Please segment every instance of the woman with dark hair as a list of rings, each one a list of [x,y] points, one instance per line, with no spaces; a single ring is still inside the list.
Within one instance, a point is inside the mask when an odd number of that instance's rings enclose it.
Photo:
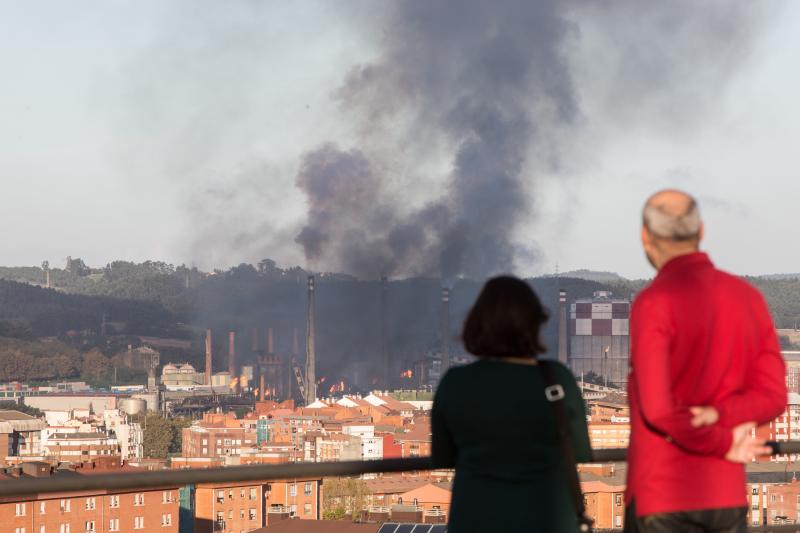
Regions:
[[[577,461],[590,461],[591,455],[584,405],[574,377],[566,367],[554,361],[541,362],[536,358],[546,351],[540,341],[540,329],[547,319],[546,311],[530,286],[517,278],[505,276],[488,280],[466,320],[462,337],[466,350],[480,358],[475,363],[449,369],[439,384],[432,411],[433,461],[436,468],[455,468],[448,532],[520,532],[573,533],[579,531],[579,524],[568,481],[568,467],[563,459],[554,407],[545,395],[547,377],[542,366],[551,365],[548,371],[563,389],[568,431]]]

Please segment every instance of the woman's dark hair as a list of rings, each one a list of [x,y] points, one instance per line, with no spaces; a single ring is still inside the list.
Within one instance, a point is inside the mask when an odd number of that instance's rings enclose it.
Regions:
[[[484,357],[534,357],[547,351],[540,341],[540,328],[548,320],[548,314],[534,291],[526,282],[511,276],[501,276],[490,279],[484,286],[466,320],[462,337],[466,350],[472,354]]]

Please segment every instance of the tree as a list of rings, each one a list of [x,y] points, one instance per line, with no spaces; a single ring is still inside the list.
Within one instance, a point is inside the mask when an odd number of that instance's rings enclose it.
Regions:
[[[370,491],[368,485],[362,480],[358,478],[325,478],[323,482],[323,517],[328,520],[340,520],[350,515],[354,521],[357,520],[362,510],[366,508],[369,502]]]
[[[159,415],[149,412],[141,423],[144,429],[143,446],[143,452],[145,457],[154,458],[166,458],[172,445],[174,437],[174,428],[170,421]]]
[[[108,375],[112,367],[110,360],[104,356],[100,350],[96,348],[90,351],[83,356],[82,372],[81,373],[82,377],[99,380]]]

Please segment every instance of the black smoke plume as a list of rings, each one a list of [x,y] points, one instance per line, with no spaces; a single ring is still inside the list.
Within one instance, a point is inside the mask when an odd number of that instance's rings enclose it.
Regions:
[[[520,223],[535,220],[532,200],[539,180],[557,173],[563,156],[572,155],[569,136],[592,118],[581,114],[580,73],[596,75],[581,91],[601,93],[610,109],[603,110],[606,118],[652,117],[665,122],[705,106],[747,51],[762,10],[753,3],[675,1],[655,4],[626,0],[598,3],[562,1],[411,0],[389,3],[381,21],[380,52],[376,61],[354,67],[334,94],[344,115],[355,123],[358,141],[353,147],[324,144],[305,153],[296,182],[308,199],[308,219],[296,239],[303,248],[310,266],[374,278],[381,274],[479,278],[514,269],[516,256],[536,257],[535,236],[514,237]],[[407,191],[389,177],[432,167],[430,161],[445,162],[429,181],[444,187]]]

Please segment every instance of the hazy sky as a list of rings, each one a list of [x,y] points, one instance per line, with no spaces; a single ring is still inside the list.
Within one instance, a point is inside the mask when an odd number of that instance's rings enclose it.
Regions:
[[[270,257],[284,265],[303,264],[302,252],[293,239],[305,219],[304,198],[294,183],[302,154],[325,140],[345,142],[353,133],[349,120],[331,97],[351,67],[372,60],[381,41],[381,16],[365,3],[345,12],[335,2],[19,1],[0,0],[0,228],[0,265],[30,265],[46,259],[59,266],[69,254],[97,267],[115,259],[157,259],[212,268]],[[519,258],[519,274],[532,274],[580,268],[616,271],[631,278],[651,275],[638,246],[639,209],[646,196],[660,187],[679,186],[698,195],[707,226],[707,246],[720,266],[738,273],[800,272],[800,251],[794,248],[800,196],[798,127],[800,84],[800,2],[774,3],[753,44],[721,86],[709,88],[701,109],[658,109],[658,101],[640,109],[597,96],[603,80],[591,64],[574,61],[581,106],[581,126],[558,173],[537,181],[533,211],[516,236],[536,240],[542,255],[537,259]],[[427,183],[409,179],[410,197],[424,200]],[[580,34],[584,46],[596,38],[589,29]],[[442,187],[434,178],[429,187]]]

